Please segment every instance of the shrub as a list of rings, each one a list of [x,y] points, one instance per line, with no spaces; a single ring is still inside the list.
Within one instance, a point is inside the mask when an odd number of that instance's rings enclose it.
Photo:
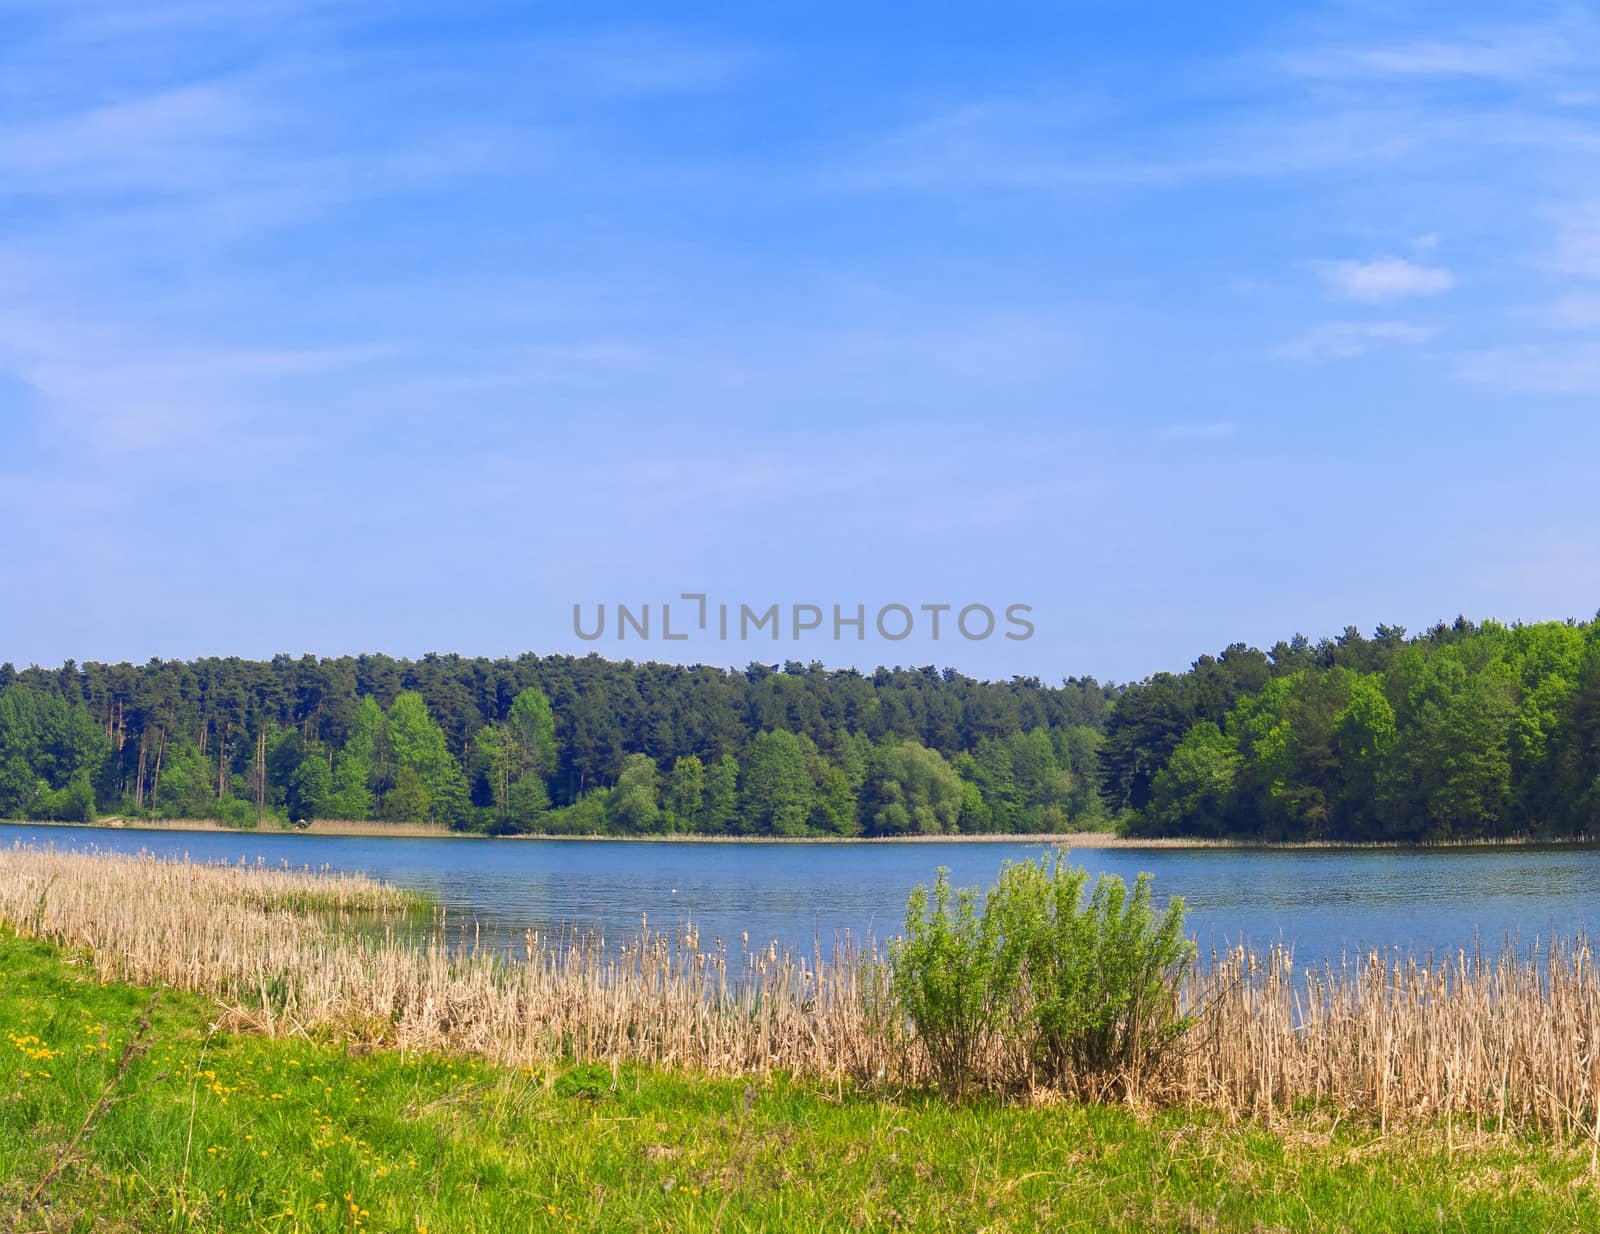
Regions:
[[[979,913],[975,889],[963,889],[952,896],[946,868],[938,869],[930,909],[927,888],[918,884],[909,897],[904,937],[890,941],[891,990],[901,1012],[911,1021],[924,1045],[939,1083],[948,1091],[959,1093],[980,1076],[981,1062],[1003,1035],[1017,995],[1019,950],[1002,936],[992,903]]]
[[[1184,932],[1185,908],[1175,897],[1159,915],[1153,907],[1150,876],[1141,874],[1130,894],[1120,878],[1103,874],[1086,898],[1088,874],[1057,856],[1054,861],[1008,863],[980,906],[976,888],[952,892],[945,869],[939,870],[931,896],[919,885],[909,898],[904,937],[890,942],[891,990],[899,1011],[917,1030],[940,1086],[958,1094],[975,1083],[1000,1084],[1025,1071],[1069,1091],[1103,1093],[1114,1088],[1129,1092],[1154,1070],[1190,1024],[1180,1010],[1179,991],[1195,951]]]
[[[81,769],[74,773],[68,783],[59,789],[41,791],[30,806],[29,818],[44,821],[89,823],[94,821],[94,794],[87,770]]]
[[[1190,1024],[1179,1008],[1179,990],[1195,954],[1194,944],[1184,933],[1185,907],[1175,896],[1159,914],[1153,906],[1150,875],[1140,874],[1130,894],[1120,877],[1102,874],[1086,898],[1087,871],[1071,867],[1060,854],[1055,859],[1007,865],[988,901],[1010,943],[1020,951],[1026,1002],[1020,1021],[1031,1060],[1049,1083],[1068,1088],[1128,1088],[1153,1071]]]

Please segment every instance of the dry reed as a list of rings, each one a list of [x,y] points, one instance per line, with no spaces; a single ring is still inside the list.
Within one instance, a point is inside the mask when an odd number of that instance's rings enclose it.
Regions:
[[[217,998],[231,1022],[278,1034],[328,1030],[407,1049],[461,1050],[520,1066],[558,1059],[643,1062],[731,1074],[783,1071],[835,1083],[922,1085],[930,1076],[920,1044],[886,1001],[883,964],[875,952],[842,945],[806,956],[769,948],[704,947],[692,924],[665,933],[646,929],[617,947],[590,935],[528,936],[525,957],[449,947],[442,927],[414,940],[415,898],[369,879],[303,871],[64,852],[21,846],[0,851],[0,927],[87,951],[99,977],[188,989]],[[1600,962],[1580,939],[1547,955],[1458,955],[1434,964],[1390,954],[1298,974],[1285,951],[1226,953],[1192,973],[1183,999],[1197,1019],[1181,1050],[1136,1090],[1142,1099],[1199,1105],[1270,1121],[1289,1108],[1313,1102],[1380,1121],[1442,1116],[1592,1139],[1600,1154]],[[978,1063],[981,1075],[1008,1083],[1025,1082],[1029,1065],[1014,1042],[996,1039]]]

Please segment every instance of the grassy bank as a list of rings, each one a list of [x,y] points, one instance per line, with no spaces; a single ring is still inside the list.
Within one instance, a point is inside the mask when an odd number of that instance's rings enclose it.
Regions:
[[[0,935],[0,1179],[0,1229],[11,1231],[532,1231],[1141,1230],[1579,1230],[1600,1228],[1590,1149],[1434,1121],[1385,1134],[1365,1120],[1306,1110],[1265,1124],[1211,1113],[979,1101],[953,1108],[931,1098],[812,1087],[780,1076],[718,1080],[693,1071],[554,1062],[534,1068],[497,1068],[454,1055],[368,1049],[329,1033],[288,1040],[214,1030],[215,1004],[180,992],[164,992],[152,1011],[150,990],[97,981],[80,957],[5,933]]]
[[[386,1047],[457,1052],[499,1065],[543,1067],[560,1060],[685,1068],[730,1078],[787,1074],[826,1089],[892,1092],[931,1086],[938,1062],[884,982],[883,956],[846,947],[795,955],[753,939],[703,939],[693,925],[629,933],[608,943],[591,936],[526,936],[524,955],[478,952],[454,923],[447,937],[470,945],[454,951],[429,935],[402,894],[366,880],[255,866],[205,865],[14,846],[0,852],[0,923],[26,936],[84,949],[99,979],[174,986],[216,999],[228,1023],[287,1037],[334,1033]],[[1466,1115],[1476,1128],[1521,1129],[1600,1146],[1600,1032],[1600,962],[1582,941],[1540,955],[1454,955],[1432,963],[1376,953],[1321,972],[1294,968],[1283,952],[1219,954],[1183,975],[1180,997],[1194,1024],[1160,1067],[1134,1076],[1140,1100],[1271,1121],[1313,1103],[1374,1120],[1386,1130],[1411,1122]],[[967,1071],[976,1084],[1016,1094],[1039,1088],[1037,1061],[1017,1034],[982,1031],[972,1037]],[[1073,1069],[1051,1082],[1067,1092],[1102,1093],[1107,1076]],[[371,928],[374,914],[395,914],[396,932]],[[358,916],[365,929],[349,931],[342,913]]]

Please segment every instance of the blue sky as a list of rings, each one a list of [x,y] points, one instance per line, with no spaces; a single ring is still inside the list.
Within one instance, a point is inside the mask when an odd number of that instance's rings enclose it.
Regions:
[[[214,654],[589,651],[572,633],[572,604],[657,603],[689,590],[737,604],[1031,603],[1032,640],[592,644],[613,657],[953,664],[978,675],[1142,677],[1230,643],[1454,617],[1590,617],[1600,605],[1600,14],[1581,6],[1280,6],[1029,5],[906,9],[851,5],[649,7],[189,0],[0,0],[0,658],[20,663]]]

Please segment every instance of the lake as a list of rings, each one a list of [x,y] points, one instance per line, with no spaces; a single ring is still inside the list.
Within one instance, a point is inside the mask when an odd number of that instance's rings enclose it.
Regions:
[[[161,857],[291,864],[359,872],[432,893],[495,944],[520,946],[524,931],[598,927],[613,939],[637,930],[643,915],[654,929],[693,919],[706,942],[719,937],[736,944],[747,930],[753,947],[771,940],[809,950],[817,937],[828,947],[838,933],[884,938],[900,930],[907,892],[946,865],[956,885],[989,885],[1004,862],[1053,852],[1053,844],[928,841],[888,844],[718,843],[498,840],[146,831],[116,829],[8,826],[0,829],[0,855],[15,841],[81,850],[146,851]],[[1472,949],[1475,936],[1494,951],[1510,936],[1524,946],[1586,932],[1600,936],[1600,849],[1565,847],[1433,850],[1083,849],[1073,851],[1074,863],[1131,879],[1143,870],[1155,874],[1158,897],[1183,895],[1203,951],[1239,942],[1292,944],[1302,965],[1374,947],[1400,947],[1419,953]]]

